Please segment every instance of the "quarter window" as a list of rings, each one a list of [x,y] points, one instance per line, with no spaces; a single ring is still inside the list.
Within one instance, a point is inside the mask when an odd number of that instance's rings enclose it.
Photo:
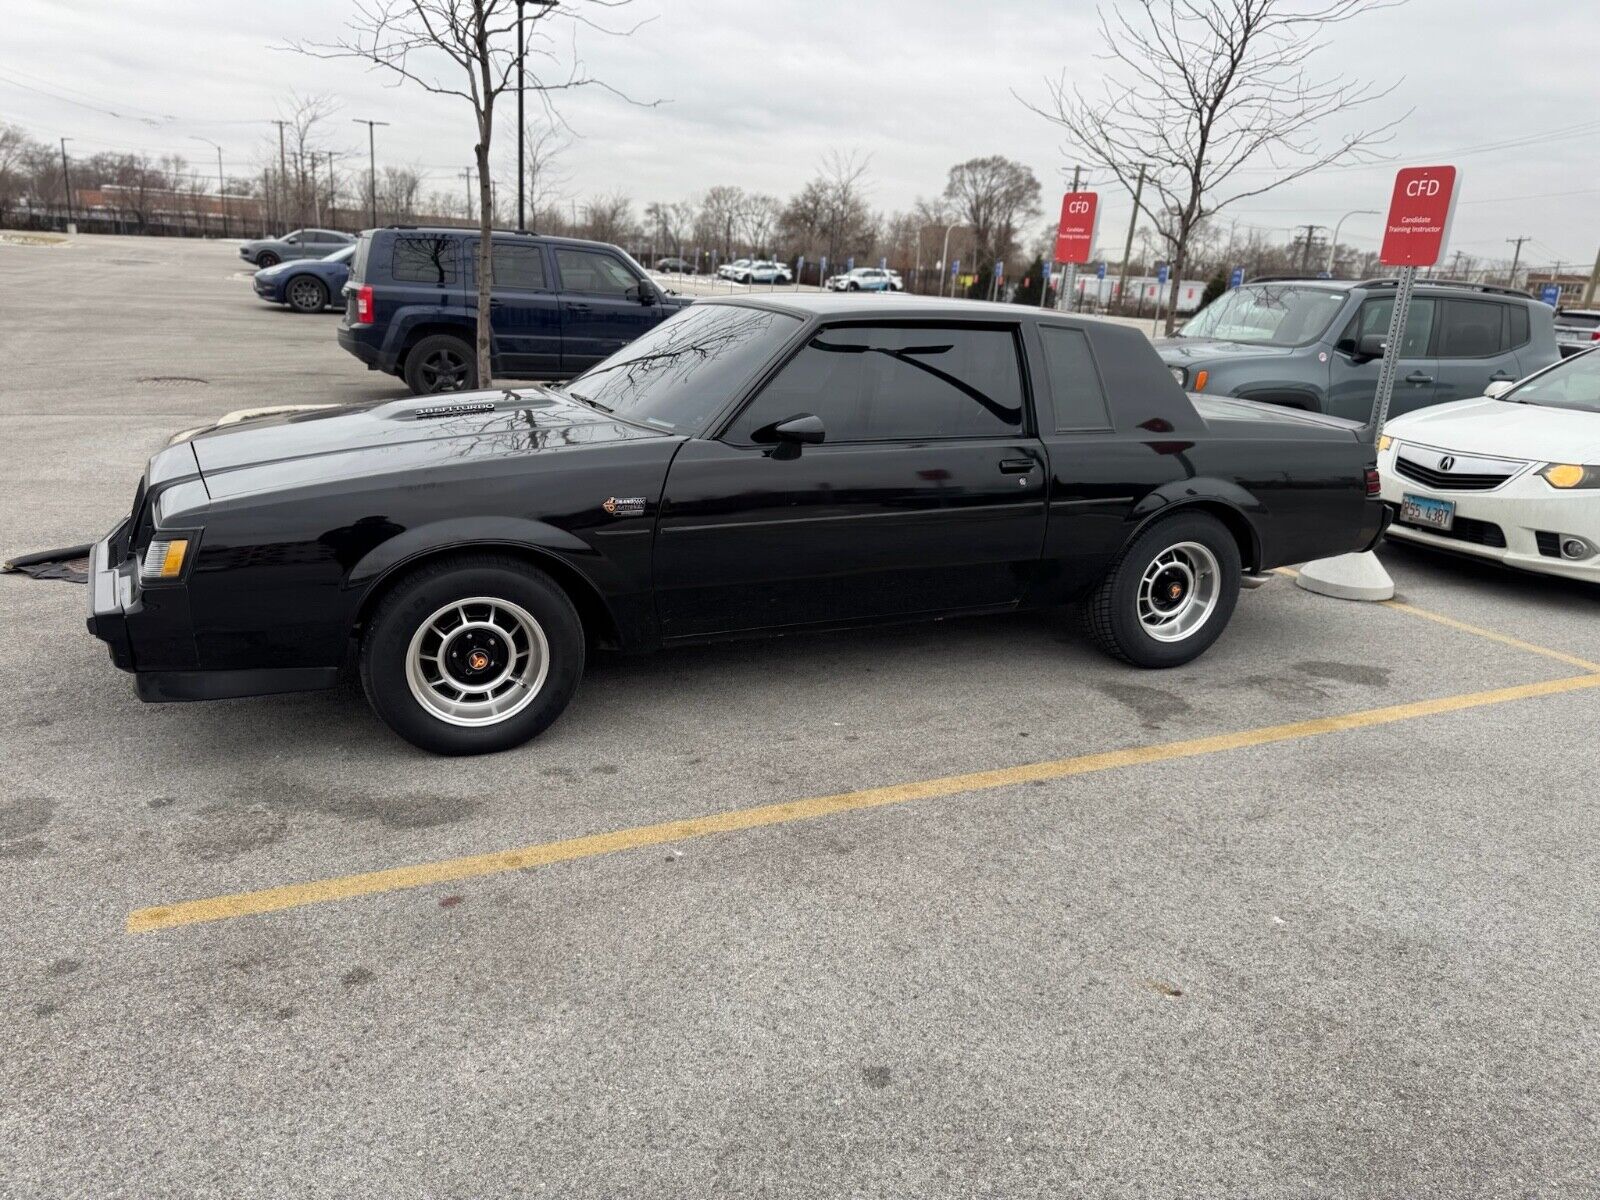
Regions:
[[[1016,436],[1023,427],[1023,396],[1015,332],[1009,329],[940,325],[912,326],[835,326],[819,331],[735,421],[727,436],[730,441],[749,444],[759,429],[803,412],[821,417],[830,443]]]
[[[1510,348],[1520,347],[1528,343],[1531,338],[1529,314],[1527,308],[1519,304],[1505,306],[1507,321],[1506,345]]]
[[[546,290],[545,264],[542,250],[538,245],[496,243],[491,246],[491,271],[494,286],[523,290]]]
[[[556,255],[563,291],[625,297],[640,282],[618,260],[609,255],[587,250],[557,247]]]
[[[1493,303],[1455,300],[1445,300],[1443,304],[1444,313],[1437,353],[1440,358],[1464,358],[1489,357],[1502,351],[1502,333],[1501,306]]]
[[[458,282],[457,238],[443,236],[403,236],[395,238],[391,267],[392,276],[397,281],[439,285],[452,284]]]
[[[1040,333],[1058,431],[1108,429],[1111,423],[1102,383],[1085,334],[1079,330],[1041,324]]]

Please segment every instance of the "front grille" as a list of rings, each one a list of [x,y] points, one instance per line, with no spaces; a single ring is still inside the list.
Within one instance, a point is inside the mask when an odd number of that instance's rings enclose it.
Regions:
[[[1443,538],[1465,541],[1492,548],[1505,548],[1507,544],[1502,530],[1497,524],[1459,516],[1454,519],[1452,528],[1448,531],[1434,527],[1396,519],[1396,523],[1409,528],[1415,529]]]
[[[1510,479],[1510,474],[1477,474],[1446,472],[1431,469],[1403,456],[1397,456],[1395,470],[1397,474],[1434,489],[1458,491],[1485,491],[1494,489]]]

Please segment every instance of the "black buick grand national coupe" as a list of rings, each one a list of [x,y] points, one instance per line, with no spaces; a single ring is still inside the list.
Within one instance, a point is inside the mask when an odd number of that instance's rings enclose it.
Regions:
[[[356,669],[374,709],[399,735],[428,750],[455,755],[511,748],[546,728],[571,700],[592,646],[646,649],[731,636],[1083,602],[1093,638],[1115,656],[1147,668],[1191,661],[1223,633],[1243,582],[1275,565],[1370,547],[1385,526],[1370,436],[1352,422],[1241,401],[1187,397],[1140,332],[1113,324],[989,304],[905,298],[777,295],[695,304],[562,388],[456,393],[267,419],[202,434],[154,456],[127,518],[93,549],[89,626],[148,701],[193,700],[329,687]]]

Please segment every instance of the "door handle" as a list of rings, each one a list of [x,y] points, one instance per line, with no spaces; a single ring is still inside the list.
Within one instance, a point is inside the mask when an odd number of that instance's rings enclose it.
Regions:
[[[1421,384],[1425,384],[1434,382],[1434,376],[1424,374],[1420,371],[1414,371],[1404,378],[1407,383]]]
[[[1000,460],[999,467],[1002,473],[1011,474],[1024,474],[1030,472],[1035,465],[1035,460],[1031,458],[1009,458]]]
[[[1496,372],[1489,377],[1491,382],[1498,381],[1512,381],[1517,377],[1502,370]]]
[[[585,313],[591,311],[591,306],[586,303],[568,302],[568,309],[571,311]]]

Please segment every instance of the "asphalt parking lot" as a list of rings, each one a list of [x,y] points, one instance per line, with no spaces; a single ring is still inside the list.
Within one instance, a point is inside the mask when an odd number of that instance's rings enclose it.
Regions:
[[[8,916],[0,1085],[0,1195],[767,1196],[1583,1196],[1600,1182],[1600,986],[1594,731],[1600,723],[1600,630],[1594,591],[1387,546],[1400,605],[1355,605],[1309,595],[1284,576],[1244,598],[1226,637],[1191,667],[1142,673],[1097,655],[1066,614],[978,620],[597,660],[567,715],[529,747],[481,760],[434,760],[388,734],[355,691],[187,706],[143,706],[84,629],[81,586],[1,576],[0,902]],[[53,248],[0,245],[0,556],[97,538],[125,513],[144,460],[172,433],[246,406],[373,399],[402,391],[337,348],[334,315],[306,318],[259,304],[230,244],[83,237]]]

